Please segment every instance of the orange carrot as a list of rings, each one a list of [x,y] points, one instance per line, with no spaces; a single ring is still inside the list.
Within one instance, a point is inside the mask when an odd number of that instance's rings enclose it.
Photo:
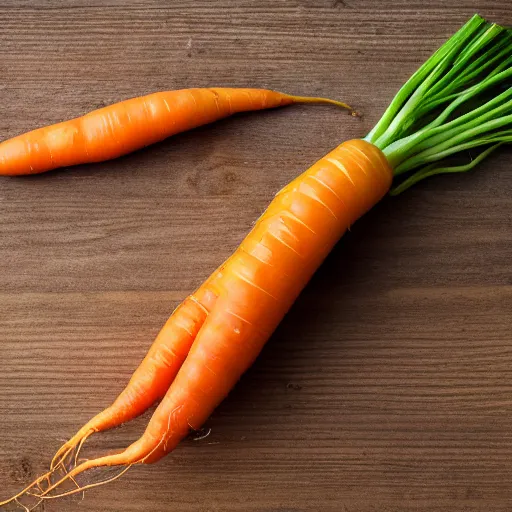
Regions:
[[[127,468],[134,464],[155,462],[174,448],[193,429],[199,429],[214,409],[228,393],[257,356],[267,340],[321,262],[350,225],[384,196],[392,183],[392,170],[382,152],[376,146],[361,140],[352,140],[341,145],[280,191],[237,250],[192,297],[207,293],[212,296],[205,315],[194,309],[192,327],[182,340],[183,331],[177,332],[182,313],[188,307],[186,302],[172,315],[141,366],[132,379],[133,384],[148,381],[147,389],[158,390],[150,398],[139,401],[135,409],[138,414],[170,384],[169,388],[153,415],[142,437],[120,453],[82,462],[39,494],[42,499],[54,498],[52,491],[68,479],[74,481],[78,474],[92,468],[118,465]],[[164,340],[180,338],[180,357],[172,357],[172,372],[154,365],[155,353],[166,353]],[[75,438],[60,450],[51,471],[36,482],[40,487],[43,480],[57,474],[56,469],[65,469],[66,464],[61,463],[70,449],[81,442]],[[79,431],[78,439],[83,440],[95,429],[94,420]],[[128,399],[123,407],[118,407],[124,417],[131,417],[133,407]],[[105,427],[118,424],[121,416],[114,418],[107,408]],[[182,357],[194,335],[194,340],[186,358]],[[182,365],[174,379],[175,370]]]
[[[210,88],[206,89],[190,89],[160,92],[123,101],[89,113],[81,117],[31,131],[0,143],[0,175],[20,175],[40,173],[62,167],[113,159],[162,140],[173,135],[226,117],[235,113],[272,108],[297,103],[328,103],[350,109],[346,104],[329,99],[295,96],[264,89]]]

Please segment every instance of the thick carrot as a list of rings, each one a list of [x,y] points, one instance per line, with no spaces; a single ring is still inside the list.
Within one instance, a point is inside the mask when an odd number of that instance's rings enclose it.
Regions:
[[[375,146],[360,140],[352,140],[341,145],[316,163],[301,176],[280,192],[226,265],[223,277],[219,284],[220,294],[214,307],[193,344],[189,354],[178,374],[150,421],[144,435],[127,450],[125,463],[154,462],[175,448],[191,427],[198,430],[253,362],[275,329],[315,271],[348,227],[380,200],[388,191],[392,181],[392,170],[383,154]]]
[[[123,101],[91,112],[81,117],[31,131],[0,143],[0,175],[20,175],[40,173],[62,167],[113,159],[164,139],[175,134],[212,122],[239,112],[260,110],[298,103],[328,103],[350,109],[346,104],[329,99],[295,96],[265,89],[209,88],[205,89],[190,89],[160,92]]]
[[[341,145],[280,191],[237,250],[210,279],[215,280],[215,299],[211,309],[198,332],[187,356],[164,397],[154,413],[142,437],[121,453],[89,460],[77,466],[41,494],[42,499],[52,497],[51,491],[68,479],[73,479],[85,470],[97,467],[155,462],[174,448],[193,429],[198,429],[254,360],[302,289],[336,242],[352,223],[379,201],[389,189],[392,181],[392,170],[382,152],[373,145],[361,140],[352,140]],[[154,383],[160,391],[164,386]]]

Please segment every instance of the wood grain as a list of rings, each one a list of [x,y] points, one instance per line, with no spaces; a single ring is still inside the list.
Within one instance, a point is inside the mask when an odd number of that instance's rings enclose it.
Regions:
[[[504,24],[512,24],[512,6],[503,0],[423,1],[360,0],[290,1],[35,1],[4,0],[0,6],[0,138],[5,138],[118,100],[161,89],[218,85],[270,87],[300,94],[321,94],[351,102],[365,115],[357,121],[330,107],[298,107],[237,117],[177,137],[116,161],[0,182],[0,498],[11,493],[44,467],[53,451],[88,418],[109,403],[125,383],[171,310],[234,249],[277,189],[342,140],[362,135],[372,126],[397,89],[419,64],[475,11]],[[313,279],[253,367],[210,420],[211,435],[202,441],[188,441],[158,465],[134,469],[117,483],[88,493],[84,499],[45,504],[44,511],[264,512],[509,511],[512,498],[512,232],[510,150],[504,150],[469,175],[433,178],[398,199],[385,199],[342,240]],[[90,450],[119,447],[138,437],[148,415],[93,442]]]

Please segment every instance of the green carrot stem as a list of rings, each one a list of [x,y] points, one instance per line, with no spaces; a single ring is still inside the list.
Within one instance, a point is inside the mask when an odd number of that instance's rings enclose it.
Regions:
[[[502,144],[511,142],[512,114],[512,31],[487,21],[476,14],[436,51],[401,88],[379,121],[365,139],[380,148],[386,155],[397,177],[415,171],[393,190],[401,191],[433,174],[460,172],[471,169],[491,152]],[[443,165],[443,161],[455,154],[482,146],[484,150],[467,165],[451,166]]]
[[[395,196],[400,194],[423,179],[439,174],[452,173],[457,173],[466,172],[472,169],[497,148],[504,143],[500,142],[489,147],[470,162],[465,165],[446,167],[438,167],[434,164],[427,166],[423,170],[412,175],[391,190],[390,195]]]

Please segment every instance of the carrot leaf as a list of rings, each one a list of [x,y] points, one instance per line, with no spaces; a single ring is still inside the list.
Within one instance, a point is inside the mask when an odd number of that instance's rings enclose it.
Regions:
[[[495,149],[503,144],[512,142],[512,31],[475,15],[431,56],[401,88],[382,117],[365,139],[374,144],[383,151],[394,170],[395,176],[406,176],[404,181],[393,189],[392,194],[400,193],[414,184],[429,176],[442,173],[464,172],[470,170]],[[474,148],[483,148],[479,155],[466,164],[448,166],[445,161],[458,153],[463,153]]]

